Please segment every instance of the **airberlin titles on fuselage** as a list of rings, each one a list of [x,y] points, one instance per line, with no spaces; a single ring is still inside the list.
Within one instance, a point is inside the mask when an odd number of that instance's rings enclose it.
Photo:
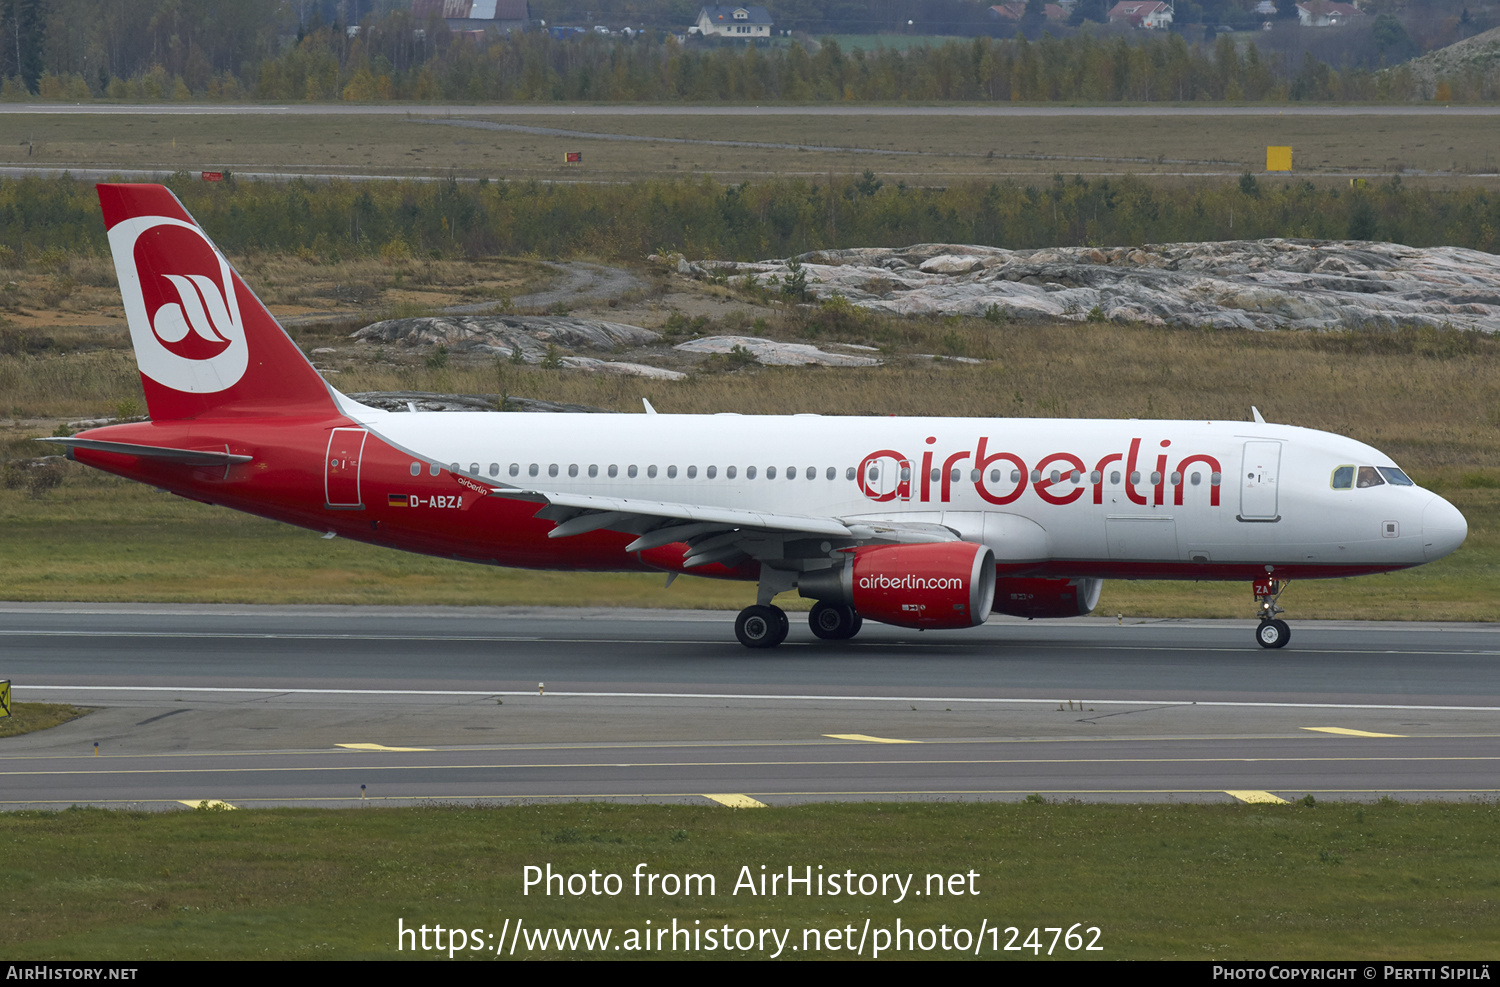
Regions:
[[[1127,450],[1106,455],[1090,466],[1079,456],[1066,450],[1048,454],[1029,467],[1021,456],[1011,451],[992,451],[990,437],[979,437],[973,450],[955,451],[939,460],[934,449],[924,449],[918,469],[907,454],[894,449],[881,449],[864,456],[855,475],[862,495],[878,503],[905,501],[949,503],[956,485],[968,481],[985,502],[999,506],[1015,503],[1030,488],[1045,503],[1061,506],[1080,500],[1091,487],[1093,504],[1104,504],[1105,485],[1114,486],[1121,483],[1130,502],[1139,506],[1164,506],[1170,485],[1173,506],[1184,505],[1184,485],[1198,485],[1204,480],[1200,472],[1188,472],[1195,465],[1208,472],[1209,504],[1219,507],[1222,467],[1218,458],[1201,452],[1181,457],[1169,473],[1171,439],[1162,439],[1148,476],[1143,477],[1140,470],[1143,438],[1132,438]],[[882,462],[895,462],[895,483],[882,482]],[[1138,489],[1143,479],[1147,480],[1148,494]],[[937,437],[927,437],[926,445],[936,445]]]

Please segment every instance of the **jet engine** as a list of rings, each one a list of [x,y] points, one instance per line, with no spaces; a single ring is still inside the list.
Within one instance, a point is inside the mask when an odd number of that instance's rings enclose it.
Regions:
[[[1103,580],[1090,578],[997,578],[993,608],[998,613],[1029,618],[1061,618],[1087,615],[1097,606]]]
[[[853,608],[861,617],[902,627],[944,629],[978,626],[988,617],[995,597],[995,560],[990,548],[966,542],[866,546],[854,549],[844,564],[800,574],[797,588],[801,596]]]

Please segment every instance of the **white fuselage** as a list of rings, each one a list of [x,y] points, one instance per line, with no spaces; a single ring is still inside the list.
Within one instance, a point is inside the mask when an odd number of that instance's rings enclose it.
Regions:
[[[1468,531],[1460,513],[1440,497],[1413,484],[1334,488],[1333,474],[1340,466],[1395,468],[1390,458],[1364,443],[1325,432],[1283,425],[1214,421],[904,418],[793,416],[388,413],[363,408],[353,417],[398,447],[498,486],[720,507],[798,516],[940,523],[995,551],[997,562],[1108,562],[1107,574],[1130,576],[1130,564],[1147,563],[1143,576],[1165,563],[1203,564],[1207,571],[1226,563],[1296,566],[1315,576],[1323,568],[1393,568],[1420,564],[1454,551]]]

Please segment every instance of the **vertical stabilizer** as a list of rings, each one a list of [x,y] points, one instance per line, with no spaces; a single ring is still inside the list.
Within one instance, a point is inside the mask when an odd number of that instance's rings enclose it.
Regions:
[[[150,416],[154,420],[239,417],[322,416],[338,413],[329,388],[308,360],[244,283],[170,190],[155,184],[99,184],[97,188]]]

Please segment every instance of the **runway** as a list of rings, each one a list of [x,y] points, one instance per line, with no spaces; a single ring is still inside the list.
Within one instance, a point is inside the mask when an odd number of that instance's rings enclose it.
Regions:
[[[775,652],[749,652],[734,641],[729,613],[612,610],[4,604],[0,606],[0,677],[13,680],[17,701],[69,701],[100,710],[51,731],[0,740],[0,806],[15,808],[90,804],[163,808],[215,798],[235,805],[549,801],[588,798],[779,805],[811,800],[1069,798],[1131,801],[1495,797],[1500,749],[1500,628],[1489,625],[1296,622],[1290,647],[1266,652],[1252,644],[1250,621],[994,620],[972,631],[922,634],[868,624],[856,642],[818,642],[794,614],[793,635]]]

